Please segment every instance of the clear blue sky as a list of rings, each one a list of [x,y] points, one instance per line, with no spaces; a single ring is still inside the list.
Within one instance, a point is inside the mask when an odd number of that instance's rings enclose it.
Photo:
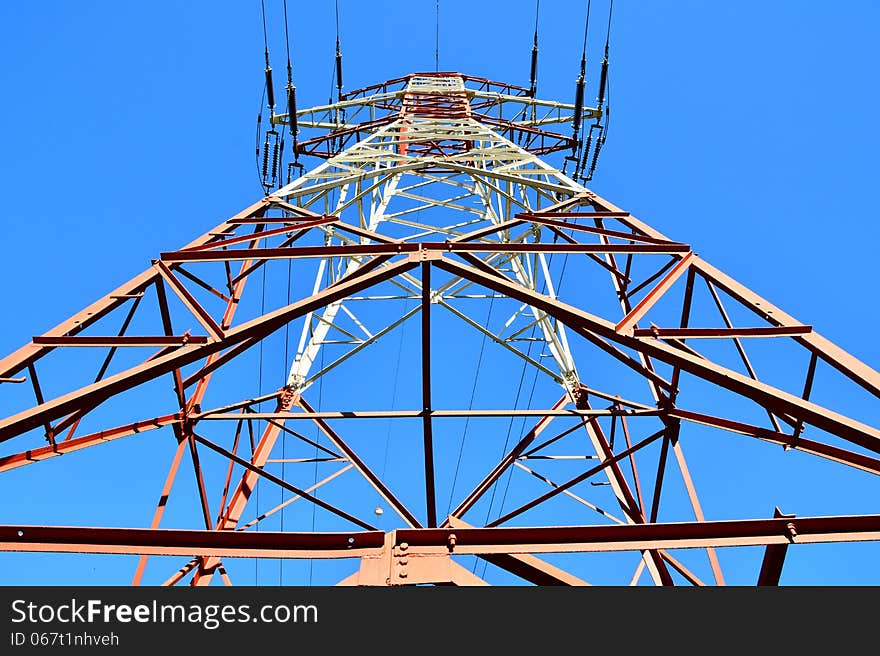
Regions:
[[[876,333],[880,311],[876,302],[878,218],[874,197],[878,145],[876,68],[880,59],[880,5],[869,0],[784,2],[645,1],[617,0],[612,34],[612,129],[592,188],[672,237],[689,243],[704,257],[875,368],[880,367]],[[258,2],[4,2],[0,10],[0,125],[0,150],[7,160],[0,183],[3,242],[0,277],[3,300],[0,352],[6,354],[142,270],[161,251],[180,246],[262,195],[253,168],[254,121],[262,87],[262,33]],[[418,70],[434,69],[434,0],[364,2],[340,1],[346,90]],[[535,3],[440,1],[440,68],[527,85]],[[334,34],[332,1],[290,2],[293,57],[300,107],[326,102],[330,91]],[[585,3],[543,0],[541,22],[539,97],[571,100],[580,52]],[[23,494],[35,504],[53,504],[68,488],[106,489],[127,484],[124,470],[61,480],[37,473],[38,465],[0,482],[3,495]],[[837,489],[834,471],[824,468],[805,509],[783,508],[801,514],[876,512],[877,483],[860,478],[854,491]],[[0,583],[51,582],[69,572],[69,581],[83,581],[91,569],[68,557],[3,557],[0,562],[26,564],[0,572]],[[279,90],[283,80],[284,48],[280,1],[268,0],[272,60]],[[832,559],[829,581],[880,583],[880,576],[841,559]],[[785,582],[825,581],[806,557],[789,562]],[[591,64],[596,71],[606,3],[598,0],[590,34]],[[93,582],[125,583],[131,569],[128,562],[93,574]],[[0,523],[27,522],[28,514],[5,504]],[[148,516],[159,487],[144,490],[138,517]],[[113,521],[81,511],[83,523]],[[713,518],[736,516],[737,511],[719,507]],[[849,546],[864,564],[868,547]],[[859,418],[876,427],[880,418],[862,413]],[[741,574],[745,584],[756,569]]]

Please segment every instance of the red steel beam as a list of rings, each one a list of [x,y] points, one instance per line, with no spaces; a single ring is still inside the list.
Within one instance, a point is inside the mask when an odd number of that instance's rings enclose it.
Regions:
[[[657,285],[648,292],[645,296],[615,327],[616,332],[629,333],[634,326],[667,291],[671,288],[681,275],[687,271],[693,258],[694,254],[690,252],[681,259]]]
[[[788,548],[788,543],[783,543],[779,544],[771,544],[766,547],[757,583],[758,586],[777,586],[781,577],[783,567]],[[774,518],[784,518],[793,519],[795,515],[784,515],[777,507],[774,512]]]
[[[189,440],[180,439],[177,447],[163,485],[150,526],[151,529],[158,529],[169,499],[177,475],[184,451],[188,444]],[[142,555],[139,559],[132,581],[132,586],[140,586],[148,559],[148,555]]]
[[[194,246],[181,250],[185,252],[196,252],[208,249],[222,248],[241,243],[253,241],[298,230],[329,224],[338,221],[337,217],[333,216],[327,216],[308,221],[300,222],[274,229],[258,231],[253,233],[227,239],[214,241]]]
[[[805,325],[797,326],[752,327],[742,328],[695,328],[691,327],[679,328],[661,328],[657,327],[634,329],[633,334],[637,337],[650,337],[683,339],[706,338],[789,337],[806,334],[812,332],[812,326]]]
[[[423,442],[427,523],[431,527],[437,526],[437,514],[435,492],[435,482],[434,461],[431,389],[431,261],[422,261],[421,268],[421,368]]]
[[[815,455],[871,473],[880,475],[880,459],[801,437],[795,436],[732,420],[678,408],[670,408],[669,416],[692,422],[719,428],[727,431],[752,437]]]
[[[380,531],[329,533],[296,533],[120,528],[21,526],[1,526],[0,531],[0,551],[64,552],[182,556],[204,555],[212,557],[230,556],[249,557],[348,558],[370,553],[384,544],[384,533]]]
[[[529,212],[527,216],[543,217],[586,218],[622,218],[631,216],[629,212],[623,211],[595,211],[591,212],[587,211],[583,212],[575,211],[560,211],[546,210],[542,211]]]
[[[493,554],[480,556],[485,560],[500,568],[508,571],[523,579],[536,585],[547,586],[587,586],[589,583],[545,561],[528,554],[513,555],[507,554]],[[448,521],[451,528],[474,528],[468,524],[457,518],[450,516]]]
[[[188,290],[173,273],[169,267],[162,261],[156,261],[154,265],[159,272],[161,276],[182,302],[198,321],[215,339],[219,340],[223,338],[223,331],[211,315],[192,295]]]
[[[96,347],[117,347],[121,346],[160,347],[191,344],[207,344],[209,339],[205,336],[189,335],[174,335],[170,336],[74,336],[70,337],[62,336],[33,336],[33,344],[57,347],[73,346]]]
[[[211,377],[212,367],[221,359],[219,353],[212,353],[207,359],[202,369],[196,373],[198,384],[188,400],[184,398],[184,385],[178,369],[174,371],[176,391],[180,397],[181,407],[193,408],[199,405],[202,401]],[[151,528],[159,528],[176,476],[184,443],[181,439],[174,459],[170,468],[151,523]],[[228,329],[231,325],[248,278],[243,275],[235,284],[231,279],[231,271],[227,263],[226,268],[231,298],[226,298],[227,305],[220,325],[222,329]],[[195,444],[191,438],[185,441],[189,443],[198,481],[203,509],[207,512],[208,504],[196,458]],[[148,556],[142,555],[137,565],[132,584],[139,585],[143,576]],[[170,317],[166,319],[167,307],[163,287],[156,285],[164,320],[170,329]],[[250,265],[250,261],[243,261],[239,272],[243,273]],[[206,526],[211,529],[211,520],[206,515]],[[229,474],[231,474],[234,462],[229,462]],[[178,429],[174,432],[179,438],[183,432]],[[236,447],[238,443],[239,432],[236,432]],[[251,240],[251,246],[255,246],[257,242]],[[191,425],[186,428],[191,431]],[[197,564],[203,561],[197,559]],[[225,580],[229,579],[223,574]]]
[[[454,418],[477,417],[485,418],[508,417],[588,417],[611,416],[655,416],[666,414],[665,410],[648,408],[618,409],[566,409],[554,408],[549,410],[539,409],[508,409],[444,410],[432,409],[428,412],[421,410],[390,410],[368,411],[353,410],[302,412],[267,412],[227,413],[226,410],[237,409],[248,403],[244,402],[235,406],[205,411],[191,416],[191,418],[201,420],[238,420],[245,416],[254,419],[292,419],[296,420],[321,419],[372,419],[395,418],[423,418],[427,416],[434,418]]]
[[[407,543],[411,554],[443,547],[454,555],[636,551],[652,549],[669,549],[827,543],[880,540],[880,515],[864,515],[733,520],[639,524],[539,527],[397,529],[392,537],[395,545]],[[142,554],[184,556],[207,554],[214,556],[290,558],[345,558],[379,554],[385,542],[385,532],[365,531],[327,533],[258,532],[86,527],[3,525],[0,529],[0,551]]]
[[[687,244],[634,233],[582,225],[575,223],[554,220],[551,216],[565,216],[567,213],[546,215],[541,213],[519,213],[517,217],[525,219],[530,222],[574,231],[637,242],[687,247]]]
[[[98,432],[50,445],[7,456],[0,458],[0,473],[33,463],[69,453],[131,435],[141,433],[182,421],[180,414],[174,413]]]
[[[248,248],[212,251],[184,251],[164,252],[160,254],[160,262],[227,261],[250,259],[266,260],[300,258],[320,258],[342,256],[358,256],[412,253],[423,251],[463,253],[478,252],[503,253],[571,253],[580,254],[617,253],[670,254],[689,253],[689,245],[670,242],[659,244],[595,244],[464,242],[451,242],[409,242],[366,244],[355,244],[340,246],[313,246],[266,248]]]

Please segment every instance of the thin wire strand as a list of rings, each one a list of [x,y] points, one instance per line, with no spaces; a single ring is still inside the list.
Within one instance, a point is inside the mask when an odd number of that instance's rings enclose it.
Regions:
[[[610,41],[610,36],[612,19],[614,0],[610,0],[608,20],[606,36],[606,41]]]
[[[439,72],[439,33],[440,29],[439,24],[439,0],[435,0],[435,72]]]
[[[555,297],[559,298],[566,271],[567,264],[569,259],[567,255],[564,258],[557,286],[555,290]],[[513,470],[511,469],[508,473],[504,491],[499,510],[499,515],[503,514],[503,510],[510,485]],[[536,367],[528,402],[525,408],[531,409],[533,399],[538,375],[538,370]],[[545,278],[542,285],[541,295],[546,292],[547,283],[547,279]],[[553,254],[551,254],[548,259],[547,266],[549,270],[552,264]],[[525,424],[525,418],[523,418],[520,432],[521,434]],[[537,326],[536,325],[532,330],[532,337]],[[530,341],[530,348],[532,343]]]
[[[591,0],[588,0],[585,21],[582,53],[581,66],[581,72],[583,75],[585,67],[586,57],[588,38],[588,31],[591,9]]]
[[[267,53],[268,51],[268,44],[267,27],[265,7],[265,0],[261,0],[261,12],[262,24],[264,40],[264,48]]]
[[[282,379],[286,385],[288,369],[289,345],[289,331],[290,325],[289,322],[285,324],[284,351],[284,357],[282,367]],[[286,305],[290,306],[291,298],[291,287],[292,259],[288,259],[287,276],[287,284]],[[287,441],[282,434],[282,448],[281,479],[286,481],[286,445]],[[280,531],[284,533],[285,494],[285,488],[281,487],[281,494]],[[279,559],[279,585],[283,585],[284,565],[284,559]]]
[[[464,448],[469,427],[470,419],[469,415],[465,420],[465,424],[460,443],[458,456],[450,493],[449,501],[446,514],[448,516],[451,511],[454,495],[463,455]],[[484,349],[486,342],[487,334],[483,333],[472,390],[469,403],[468,410],[472,410],[476,391],[479,373],[484,353]],[[489,308],[486,321],[484,325],[488,328],[492,313],[495,296],[493,295],[490,299]]]
[[[263,393],[263,356],[264,340],[260,340],[259,348],[258,392],[261,397]],[[261,316],[265,315],[266,270],[265,264],[262,268],[261,285]],[[259,497],[260,487],[259,480],[255,486],[254,494],[257,516],[260,516],[260,501]],[[259,569],[259,557],[255,561],[255,585],[258,585]],[[262,401],[258,405],[258,410],[262,411]],[[256,531],[260,531],[260,525],[258,522],[256,526]]]
[[[287,0],[283,0],[284,25],[285,29],[285,41],[287,60],[288,74],[290,78],[291,71],[291,58],[290,49],[289,30],[288,23]]]
[[[503,493],[499,510],[499,515],[503,514],[503,509],[506,502],[513,471],[511,468],[507,473],[504,492]],[[556,299],[559,297],[564,279],[567,265],[569,258],[565,255],[563,262],[557,286],[555,292]],[[526,408],[531,409],[538,376],[538,370],[536,367]],[[507,445],[510,435],[510,431],[514,422],[512,417],[508,430],[508,435],[503,453],[507,454]],[[547,279],[545,278],[542,285],[541,294],[546,293]],[[549,269],[552,264],[553,254],[548,257],[547,267]],[[527,356],[531,355],[531,348],[534,342],[530,341],[527,351]],[[534,326],[531,331],[530,340],[534,337],[537,326]],[[524,362],[523,374],[519,385],[521,385],[525,375],[526,362]],[[484,577],[488,563],[484,562],[482,573]],[[523,418],[520,433],[522,433],[525,425],[525,418]],[[493,501],[495,491],[498,486],[493,486]],[[517,393],[517,403],[519,398],[519,390]],[[491,512],[492,503],[490,501],[490,508],[489,512]],[[476,562],[473,571],[475,572],[476,566]],[[487,511],[487,522],[489,514]]]
[[[518,408],[520,398],[527,368],[528,362],[524,360],[521,374],[514,403],[514,409]],[[504,445],[501,454],[502,459],[507,453],[515,417],[511,417],[508,427]],[[492,485],[492,493],[490,499],[489,506],[486,512],[486,517],[484,524],[488,523],[490,517],[498,487],[498,484]],[[527,351],[526,357],[530,357],[532,347],[534,342],[530,341]],[[485,576],[488,561],[484,561],[481,576]],[[534,333],[537,326],[532,328],[530,340]],[[475,561],[473,572],[474,572],[479,561]]]
[[[315,449],[313,475],[313,486],[317,486],[318,474],[318,448],[320,444],[322,432],[318,430],[316,425]],[[323,389],[323,383],[324,375],[318,379],[318,392],[317,411],[322,411]],[[317,505],[312,503],[311,530],[313,534],[316,530],[316,513]],[[313,582],[314,559],[309,559],[309,585],[311,586]],[[323,371],[325,362],[323,345],[319,348],[320,356],[320,367],[319,371]],[[331,267],[327,267],[326,275],[329,279]],[[317,489],[313,492],[317,497]]]
[[[392,393],[392,409],[396,409],[398,389],[398,380],[405,333],[406,333],[406,323],[400,329],[400,335],[397,352],[397,359],[395,367],[394,379]],[[389,417],[384,448],[383,461],[380,477],[384,479],[388,461],[390,440],[392,432],[393,420]],[[409,302],[405,299],[404,304],[404,315],[408,310]]]

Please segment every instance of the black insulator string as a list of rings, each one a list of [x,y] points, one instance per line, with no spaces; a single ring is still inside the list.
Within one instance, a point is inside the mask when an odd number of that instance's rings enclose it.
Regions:
[[[575,141],[573,155],[575,159],[575,167],[574,178],[577,179],[580,174],[581,166],[581,155],[583,148],[583,140],[579,138],[579,127],[582,120],[583,104],[583,100],[586,83],[586,55],[587,51],[589,22],[591,13],[591,0],[588,0],[586,13],[582,51],[582,55],[580,63],[580,74],[578,80],[578,85],[576,101],[575,118],[577,125],[574,130],[574,137]]]
[[[563,169],[564,174],[569,161],[573,161],[575,165],[575,179],[579,175],[581,147],[580,131],[582,120],[586,70],[586,57],[588,30],[591,10],[591,0],[587,0],[582,55],[580,62],[579,75],[576,81],[576,88],[574,108],[574,113],[572,119],[572,150],[571,155],[565,158]]]
[[[538,56],[538,36],[539,18],[540,0],[536,0],[535,21],[535,27],[533,41],[533,47],[531,53],[531,60],[528,96],[534,99],[537,94],[537,78]],[[523,120],[527,117],[529,108],[528,105],[524,105],[516,120]],[[517,144],[522,146],[523,142],[523,133],[519,132],[517,136]],[[536,107],[532,105],[531,111],[533,121],[536,115]],[[530,140],[527,140],[525,148],[529,148]]]
[[[274,94],[274,90],[272,80],[272,70],[270,64],[270,60],[268,44],[267,27],[265,8],[265,0],[261,0],[261,12],[264,40],[265,70],[266,84],[266,88],[268,99],[268,106],[273,114],[275,105]]]
[[[337,100],[341,101],[343,84],[342,67],[342,56],[340,44],[339,11],[339,4],[338,0],[335,0],[335,14],[336,36],[336,47],[335,58],[336,74]]]
[[[600,152],[606,140],[610,118],[610,89],[609,66],[610,38],[613,9],[613,0],[610,0],[603,60],[601,69],[597,101],[597,105],[600,115],[591,127],[580,168],[588,172],[581,177],[584,182],[592,180],[598,161]],[[596,135],[591,159],[589,154],[594,131]],[[589,167],[587,167],[589,157]]]
[[[275,105],[274,88],[268,43],[268,35],[265,5],[265,0],[261,0],[260,4],[264,43],[265,71],[265,84],[257,121],[257,143],[258,145],[262,123],[263,99],[267,99],[267,104],[270,114],[270,123],[264,142],[262,157],[262,168],[260,168],[260,160],[259,145],[256,150],[258,172],[262,172],[261,181],[266,193],[274,186],[278,179],[278,172],[284,153],[279,154],[278,132],[274,131],[272,123],[275,115]],[[288,44],[288,71],[290,71],[289,48]],[[281,141],[283,148],[283,135]]]
[[[293,165],[298,166],[298,132],[296,94],[296,88],[293,82],[290,48],[289,29],[289,24],[287,6],[287,0],[283,0],[283,6],[285,33],[285,39],[287,59],[287,85],[286,89],[287,95],[288,128],[292,138],[292,145],[294,160]]]
[[[540,6],[540,0],[536,0],[535,22],[535,26],[532,51],[531,56],[530,85],[530,90],[529,94],[532,98],[536,98],[537,88],[538,47],[539,14]]]

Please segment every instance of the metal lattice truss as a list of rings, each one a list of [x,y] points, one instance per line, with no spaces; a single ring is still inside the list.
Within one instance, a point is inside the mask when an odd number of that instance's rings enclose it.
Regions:
[[[127,437],[159,431],[173,436],[175,452],[148,529],[0,526],[0,550],[139,554],[134,583],[141,582],[149,555],[186,557],[186,562],[166,583],[208,584],[217,572],[230,581],[224,557],[360,558],[347,584],[484,583],[459,557],[477,557],[527,581],[542,584],[584,584],[583,571],[552,563],[552,555],[623,551],[634,556],[624,582],[705,583],[678,548],[707,562],[714,583],[725,583],[716,548],[766,544],[759,583],[777,583],[788,544],[880,538],[880,516],[871,515],[707,521],[682,445],[686,427],[770,443],[874,475],[880,474],[880,430],[828,408],[812,396],[818,370],[862,391],[868,403],[880,398],[880,375],[696,255],[688,245],[669,238],[565,176],[539,156],[572,147],[572,141],[545,128],[572,120],[573,106],[529,98],[524,89],[455,74],[417,74],[351,93],[337,104],[298,111],[298,127],[326,133],[299,141],[298,152],[326,160],[182,248],[162,254],[149,269],[0,362],[0,394],[16,389],[20,407],[0,421],[2,473]],[[544,407],[460,408],[439,405],[450,379],[435,380],[439,320],[456,323],[503,356],[511,378],[520,364],[559,400]],[[367,347],[388,342],[410,324],[420,336],[419,405],[410,409],[361,409],[353,396],[349,405],[315,409],[316,386],[351,374]],[[444,437],[444,421],[501,420],[526,424],[497,461],[491,455],[464,494],[451,483],[452,510],[443,514],[437,490],[450,474],[436,465],[454,458],[457,445]],[[422,457],[406,471],[409,483],[390,480],[347,434],[350,426],[376,419],[421,423],[410,436]],[[268,394],[224,384],[225,402],[206,405],[211,379],[237,381],[235,363],[254,353],[260,343],[292,327],[299,331],[285,380],[274,380]],[[185,459],[196,474],[200,529],[160,529],[172,486]],[[249,530],[288,511],[293,501],[312,504],[339,527],[334,532]],[[119,398],[159,380],[166,381],[150,399],[166,409],[110,424],[102,413]],[[314,456],[284,461],[334,466],[322,479],[272,473],[284,440],[314,449]],[[362,511],[376,504],[331,491],[354,475],[395,514],[395,528],[378,530]],[[255,304],[269,265],[283,260],[299,286],[281,302]],[[286,501],[248,520],[249,501],[257,485],[282,488]],[[80,360],[61,377],[51,360],[84,351],[99,355],[91,369]],[[202,473],[208,458],[223,464],[222,485],[215,491]],[[761,368],[749,352],[788,349]],[[444,343],[444,358],[457,358],[456,344]],[[303,425],[316,426],[319,439],[308,438]],[[597,110],[584,108],[584,119],[599,119]],[[124,405],[127,414],[150,405]]]

